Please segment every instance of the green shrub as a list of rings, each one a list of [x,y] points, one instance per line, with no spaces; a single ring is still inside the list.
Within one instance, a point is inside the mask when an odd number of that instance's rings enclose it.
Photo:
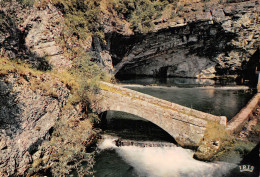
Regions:
[[[233,136],[228,132],[226,130],[224,126],[212,121],[208,121],[206,128],[206,130],[203,138],[205,142],[210,142],[219,141],[220,145],[219,151],[224,149],[224,148],[232,146],[235,140]]]
[[[96,102],[97,94],[99,90],[98,81],[110,81],[112,77],[105,72],[104,72],[101,67],[96,64],[95,62],[91,61],[92,58],[90,53],[85,53],[87,54],[81,54],[81,56],[74,59],[74,63],[72,67],[69,71],[70,73],[77,82],[77,88],[73,90],[73,93],[69,99],[70,103],[74,105],[80,103],[84,104],[89,110],[91,108],[89,107],[92,103]]]
[[[93,170],[92,170],[94,163],[94,152],[87,152],[86,143],[89,143],[89,137],[95,136],[95,132],[92,129],[92,124],[93,119],[91,114],[87,115],[82,114],[82,116],[76,115],[80,117],[72,117],[74,116],[67,117],[73,110],[68,109],[63,111],[63,113],[60,118],[55,125],[55,129],[50,140],[43,143],[39,149],[41,149],[42,157],[38,159],[35,159],[31,167],[28,171],[28,176],[34,175],[39,177],[42,172],[45,176],[44,171],[50,170],[53,176],[67,176],[73,172],[79,176],[83,176],[88,174],[92,174]],[[85,166],[82,165],[84,162]]]
[[[175,1],[161,0],[115,0],[111,3],[114,4],[110,7],[114,8],[109,10],[112,11],[116,11],[119,15],[123,15],[126,20],[131,23],[131,28],[136,32],[141,32],[145,33],[150,32],[154,25],[153,21],[161,16],[163,11],[167,5],[174,2]]]

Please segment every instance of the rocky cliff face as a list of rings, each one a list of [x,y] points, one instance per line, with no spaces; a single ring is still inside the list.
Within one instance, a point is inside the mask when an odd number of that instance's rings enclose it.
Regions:
[[[0,42],[1,56],[5,56],[14,59],[18,58],[26,61],[36,66],[37,68],[45,70],[53,67],[60,70],[70,66],[72,62],[67,58],[63,56],[64,51],[58,41],[61,35],[64,24],[64,20],[60,11],[50,4],[43,9],[32,8],[24,7],[17,3],[18,2],[13,2],[13,4],[4,8],[0,10],[1,17],[0,24]]]
[[[259,2],[254,0],[244,2],[219,4],[213,3],[203,3],[199,0],[193,2],[183,1],[183,10],[180,15],[172,20],[168,19],[163,19],[155,23],[154,31],[147,34],[123,35],[116,33],[111,33],[107,35],[108,44],[108,49],[111,53],[114,66],[114,72],[118,77],[128,75],[161,76],[209,78],[228,77],[238,77],[241,73],[241,66],[242,62],[248,62],[251,55],[253,55],[259,45],[259,33],[260,29],[259,18]]]
[[[88,42],[92,42],[92,46],[87,46],[86,50],[90,49],[95,51],[97,57],[108,71],[112,71],[119,77],[129,75],[160,76],[161,77],[189,77],[206,78],[231,77],[235,78],[242,74],[241,64],[248,61],[259,46],[259,12],[260,6],[258,1],[254,0],[243,1],[235,3],[220,3],[212,1],[206,3],[200,0],[189,1],[183,0],[178,2],[177,14],[173,19],[166,15],[153,22],[155,26],[150,33],[144,34],[134,34],[130,28],[130,24],[120,16],[113,15],[106,13],[104,9],[101,14],[101,26],[106,35],[106,46],[102,45],[98,38],[94,38]],[[1,39],[1,54],[13,58],[19,55],[37,63],[35,60],[42,61],[38,65],[42,66],[43,60],[47,58],[50,65],[61,69],[71,65],[71,61],[67,58],[63,56],[64,51],[57,42],[62,33],[62,29],[64,25],[64,20],[61,12],[50,4],[43,9],[23,9],[19,6],[14,6],[2,10],[11,12],[16,9],[18,18],[9,18],[9,23],[6,19],[1,31],[5,31],[6,37]],[[6,22],[10,26],[12,30],[6,30]],[[26,51],[32,55],[25,55],[22,51]]]
[[[44,141],[49,141],[55,124],[61,116],[69,117],[73,113],[62,114],[62,109],[68,99],[70,92],[66,85],[50,74],[39,72],[41,74],[35,75],[27,68],[21,73],[16,69],[11,69],[5,73],[5,62],[1,62],[0,75],[0,176],[25,175],[25,171],[32,166],[33,163],[38,160],[39,156],[38,149]],[[53,68],[59,70],[63,70],[71,65],[71,61],[67,58],[63,56],[63,49],[59,46],[57,41],[62,30],[63,18],[61,14],[55,7],[50,5],[43,9],[30,8],[24,7],[14,1],[12,5],[0,9],[0,61],[4,57],[14,60],[22,60],[40,70],[46,70]],[[72,116],[79,117],[80,111],[75,109]],[[44,85],[45,89],[40,87]]]
[[[51,89],[55,90],[56,96],[47,95],[44,91],[37,89],[33,91],[30,86],[32,84],[25,79],[14,74],[8,74],[10,75],[0,82],[0,159],[0,172],[1,176],[7,176],[15,173],[19,174],[23,174],[24,172],[33,161],[32,156],[43,141],[49,139],[53,126],[61,113],[61,109],[65,102],[69,94],[69,90],[61,82],[57,81],[55,82],[55,86],[53,85]],[[51,79],[48,75],[44,75],[39,78],[34,79],[44,80],[46,81]],[[24,76],[29,80],[33,78],[29,74]]]

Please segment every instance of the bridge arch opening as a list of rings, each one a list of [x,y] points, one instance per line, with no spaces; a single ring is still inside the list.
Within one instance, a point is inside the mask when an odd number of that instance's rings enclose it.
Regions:
[[[150,121],[136,115],[129,113],[126,112],[109,110],[101,113],[99,114],[101,120],[98,126],[98,127],[102,129],[104,134],[115,136],[122,139],[126,139],[140,141],[149,141],[168,142],[173,143],[177,145],[178,144],[174,138],[168,133],[160,127]]]

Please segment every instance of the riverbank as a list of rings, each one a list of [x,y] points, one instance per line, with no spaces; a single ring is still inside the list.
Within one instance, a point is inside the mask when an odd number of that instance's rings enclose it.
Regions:
[[[260,94],[258,92],[248,103],[243,109],[241,109],[239,113],[235,116],[228,122],[227,127],[226,129],[231,133],[235,134],[239,132],[246,122],[248,122],[253,116],[253,112],[255,112],[259,103],[260,98]],[[256,112],[255,114],[257,114]]]
[[[260,117],[259,115],[260,111],[259,106],[259,97],[258,93],[257,93],[239,113],[229,122],[225,130],[226,134],[221,137],[223,133],[219,133],[219,135],[214,138],[210,138],[206,136],[194,156],[196,159],[210,161],[224,161],[239,164],[252,149],[258,145],[259,141],[260,124],[259,121]],[[210,129],[209,129],[209,131],[215,131]],[[210,135],[213,137],[215,135]]]
[[[260,131],[260,102],[259,93],[257,93],[248,103],[229,123],[226,130],[233,134],[236,138],[236,142],[233,149],[237,151],[242,155],[246,155],[249,151],[259,143]]]
[[[242,130],[234,134],[235,138],[234,143],[230,146],[225,147],[222,151],[215,155],[215,161],[223,161],[225,162],[237,164],[237,167],[233,169],[230,173],[228,177],[236,176],[240,176],[240,175],[248,177],[258,177],[259,173],[259,148],[260,126],[260,104],[258,104],[255,110],[250,117],[249,121],[248,121],[242,126]],[[245,165],[252,167],[252,171],[247,171],[241,172],[241,166],[242,166]]]

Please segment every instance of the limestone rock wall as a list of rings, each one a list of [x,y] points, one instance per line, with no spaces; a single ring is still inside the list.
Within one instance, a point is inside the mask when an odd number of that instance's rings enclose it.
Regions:
[[[18,42],[20,41],[20,36],[22,36],[22,34],[17,27],[15,23],[10,16],[7,15],[4,11],[0,9],[0,56],[6,56],[13,59],[14,58],[16,58],[16,56],[22,53],[23,47],[22,42]]]
[[[5,56],[14,59],[19,59],[24,60],[35,65],[41,69],[47,69],[51,67],[54,67],[60,70],[70,66],[72,62],[62,54],[65,52],[59,43],[59,39],[61,35],[64,25],[64,19],[61,12],[57,8],[50,4],[43,9],[38,9],[34,7],[30,8],[21,6],[20,4],[14,1],[11,6],[8,6],[0,10],[1,15],[0,26],[0,49],[1,51],[0,56]],[[46,64],[45,68],[40,68],[44,66]]]
[[[198,78],[238,77],[241,73],[241,66],[242,62],[247,62],[259,46],[259,35],[260,31],[259,14],[259,2],[254,0],[250,0],[245,2],[216,4],[204,3],[197,1],[192,2],[185,1],[183,5],[185,10],[177,17],[172,20],[168,19],[157,22],[153,32],[147,34],[123,35],[112,33],[108,35],[109,47],[113,61],[116,76],[134,75],[157,76],[197,77]]]
[[[9,176],[15,173],[18,174],[23,175],[28,166],[33,161],[32,157],[33,153],[37,151],[38,146],[45,140],[48,140],[54,125],[60,114],[62,106],[64,105],[69,94],[69,90],[60,82],[56,81],[56,87],[49,88],[55,90],[56,96],[49,95],[38,89],[33,91],[30,87],[30,83],[24,79],[13,75],[11,75],[0,81],[0,176]],[[47,76],[43,76],[46,80],[51,79]]]
[[[27,34],[25,37],[25,44],[28,49],[33,53],[40,57],[44,57],[47,58],[49,63],[53,66],[57,68],[66,67],[70,66],[71,62],[70,60],[62,55],[64,53],[63,48],[59,45],[58,41],[60,36],[61,36],[62,30],[64,26],[64,20],[61,12],[53,6],[49,4],[44,10],[39,10],[34,8],[29,11],[31,12],[24,14],[20,15],[27,15],[22,24],[19,25],[19,29]]]

